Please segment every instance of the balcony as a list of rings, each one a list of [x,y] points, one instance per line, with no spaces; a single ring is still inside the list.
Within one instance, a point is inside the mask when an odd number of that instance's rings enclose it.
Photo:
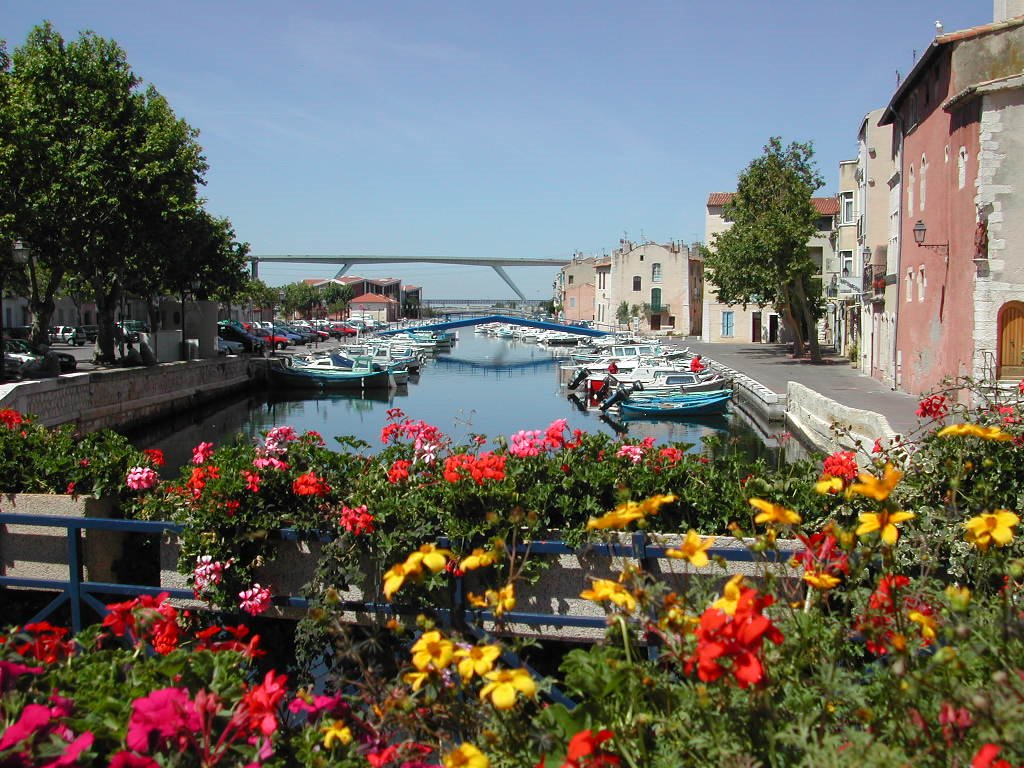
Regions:
[[[670,305],[668,304],[658,303],[660,304],[653,304],[649,307],[652,314],[661,314],[670,312]]]

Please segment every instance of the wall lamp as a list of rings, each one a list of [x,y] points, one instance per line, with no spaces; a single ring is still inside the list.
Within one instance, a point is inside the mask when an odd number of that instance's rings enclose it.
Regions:
[[[923,220],[918,220],[913,229],[914,239],[918,247],[926,247],[944,255],[948,260],[949,252],[949,243],[925,243],[926,233],[926,226]]]

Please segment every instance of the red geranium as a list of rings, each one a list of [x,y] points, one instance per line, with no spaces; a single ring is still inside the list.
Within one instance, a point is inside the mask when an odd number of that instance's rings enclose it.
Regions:
[[[330,486],[321,478],[317,476],[310,470],[296,478],[293,483],[293,491],[296,495],[303,496],[325,496],[331,492]]]

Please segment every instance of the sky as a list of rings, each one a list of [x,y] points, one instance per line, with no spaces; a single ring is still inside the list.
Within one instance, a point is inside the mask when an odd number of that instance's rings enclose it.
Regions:
[[[254,255],[374,254],[556,258],[610,253],[624,236],[634,242],[702,241],[707,194],[734,189],[737,177],[773,135],[789,141],[812,141],[826,196],[836,193],[839,161],[856,157],[857,133],[865,113],[888,104],[898,81],[933,40],[938,19],[947,32],[992,22],[992,0],[737,0],[733,2],[564,0],[467,1],[223,0],[8,0],[0,6],[0,34],[11,50],[22,44],[31,28],[47,19],[69,41],[85,29],[119,42],[137,76],[155,87],[199,134],[210,167],[203,192],[209,213],[229,218]],[[395,278],[424,288],[424,298],[512,298],[512,292],[492,270],[478,267],[398,264],[353,267],[348,274]],[[550,299],[556,268],[514,267],[507,271],[528,298]],[[329,266],[261,264],[260,277],[272,287],[306,278],[334,276]]]

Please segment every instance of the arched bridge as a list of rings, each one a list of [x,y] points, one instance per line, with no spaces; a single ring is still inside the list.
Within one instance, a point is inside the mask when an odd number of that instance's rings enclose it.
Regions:
[[[606,331],[539,320],[535,320],[507,315],[491,314],[417,326],[410,328],[402,328],[381,332],[377,335],[388,336],[412,330],[440,331],[469,326],[491,323],[506,323],[547,330],[561,331],[588,337],[602,337],[608,335]]]

